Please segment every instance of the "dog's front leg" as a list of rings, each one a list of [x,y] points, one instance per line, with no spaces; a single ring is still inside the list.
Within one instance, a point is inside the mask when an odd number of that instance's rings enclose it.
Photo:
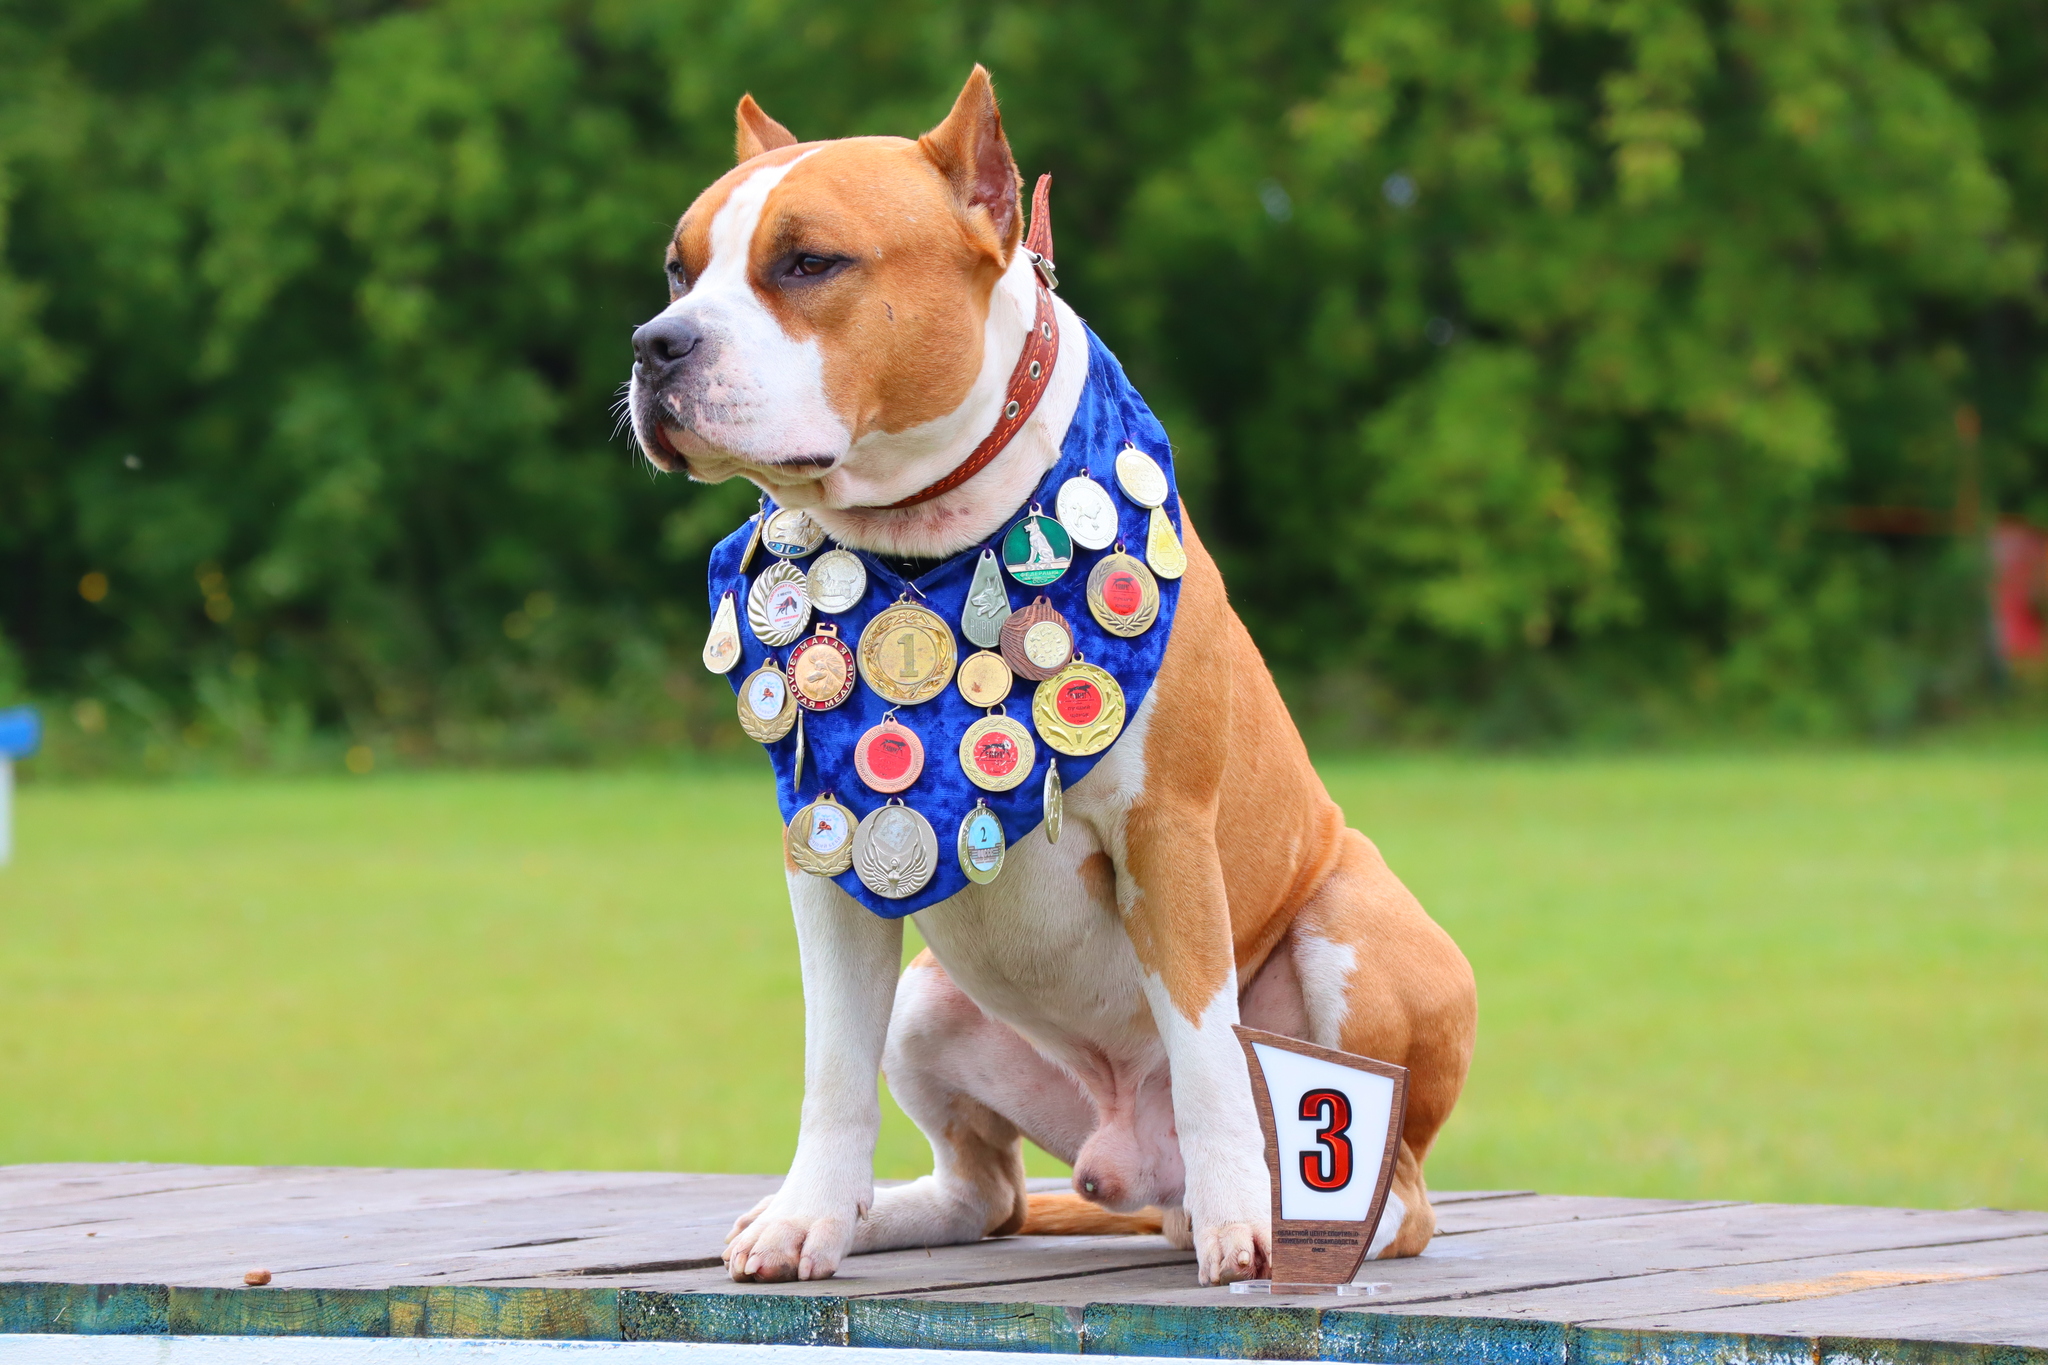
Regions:
[[[1125,922],[1145,972],[1145,994],[1169,1058],[1174,1118],[1185,1171],[1185,1206],[1193,1228],[1200,1284],[1215,1285],[1264,1275],[1271,1264],[1271,1204],[1263,1137],[1253,1103],[1248,1068],[1231,1026],[1238,1022],[1238,988],[1226,891],[1219,855],[1213,843],[1188,838],[1186,832],[1213,825],[1214,814],[1197,808],[1163,809],[1134,809],[1126,827],[1128,863],[1123,889]]]
[[[723,1255],[734,1280],[777,1281],[830,1278],[851,1244],[857,1222],[873,1200],[873,1157],[879,1125],[878,1075],[901,962],[902,921],[880,919],[825,878],[793,871],[788,875],[799,946],[806,1018],[805,1089],[797,1149],[788,1175],[780,1190],[738,1221]]]

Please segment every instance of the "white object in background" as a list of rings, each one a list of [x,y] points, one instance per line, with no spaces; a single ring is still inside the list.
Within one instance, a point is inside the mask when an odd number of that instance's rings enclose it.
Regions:
[[[12,830],[13,760],[30,756],[38,749],[41,733],[40,716],[31,706],[0,710],[0,866],[5,866],[12,857]]]

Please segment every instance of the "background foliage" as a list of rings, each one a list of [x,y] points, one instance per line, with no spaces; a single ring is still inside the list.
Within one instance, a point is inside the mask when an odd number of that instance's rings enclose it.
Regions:
[[[728,702],[695,669],[703,552],[752,499],[647,476],[611,426],[629,328],[660,305],[659,248],[676,213],[730,162],[731,105],[746,88],[802,137],[917,132],[940,118],[973,59],[992,67],[1025,172],[1054,171],[1064,292],[1122,356],[1177,438],[1192,506],[1262,646],[1310,709],[1362,733],[1500,738],[1728,723],[1821,731],[1899,728],[1985,695],[1981,557],[1971,536],[1877,538],[1845,529],[1846,505],[2048,515],[2048,387],[2041,382],[2042,231],[2048,198],[2048,19],[2024,1],[1217,0],[802,7],[777,0],[292,0],[0,0],[0,687],[77,698],[55,739],[78,756],[139,739],[158,764],[207,745],[274,761],[340,736],[409,754],[566,756],[726,737]]]

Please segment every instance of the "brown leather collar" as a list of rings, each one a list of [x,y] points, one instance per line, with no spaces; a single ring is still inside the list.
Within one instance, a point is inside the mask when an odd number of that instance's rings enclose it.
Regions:
[[[1035,285],[1036,307],[1032,326],[1007,385],[1004,405],[996,425],[959,466],[936,482],[906,498],[885,506],[880,510],[898,510],[920,504],[958,488],[986,467],[1007,445],[1033,413],[1050,381],[1058,353],[1060,336],[1049,287],[1057,285],[1052,262],[1052,237],[1049,215],[1049,174],[1041,176],[1034,190],[1030,232],[1022,248],[1031,254],[1038,279]]]

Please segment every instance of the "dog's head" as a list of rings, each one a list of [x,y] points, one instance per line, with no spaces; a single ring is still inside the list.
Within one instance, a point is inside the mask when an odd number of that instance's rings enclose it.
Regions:
[[[737,166],[703,192],[680,219],[666,253],[671,305],[636,331],[629,403],[635,435],[650,462],[710,483],[744,475],[790,506],[850,506],[891,483],[892,466],[913,457],[917,445],[886,439],[925,428],[941,428],[966,402],[984,368],[985,330],[993,289],[1016,255],[1021,235],[1020,181],[986,72],[977,65],[945,121],[920,138],[864,137],[804,144],[744,96],[737,107]]]

